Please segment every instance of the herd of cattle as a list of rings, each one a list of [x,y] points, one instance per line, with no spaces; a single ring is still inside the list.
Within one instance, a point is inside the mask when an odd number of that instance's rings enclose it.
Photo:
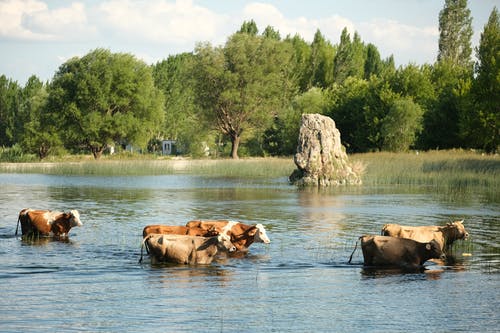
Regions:
[[[144,247],[153,262],[170,262],[180,264],[210,264],[217,254],[244,255],[253,243],[271,243],[263,224],[249,225],[240,222],[224,220],[194,220],[189,222],[184,226],[150,225],[144,227],[140,263],[142,260]],[[444,259],[446,250],[457,240],[467,239],[469,235],[464,226],[463,220],[449,223],[444,226],[421,226],[413,227],[394,224],[387,224],[383,226],[380,236],[373,235],[360,237],[363,256],[365,266],[381,266],[407,268],[411,269],[423,267],[424,263],[431,259]],[[22,236],[52,236],[58,238],[67,237],[71,227],[82,226],[78,210],[63,212],[45,210],[23,209],[19,214],[16,231],[17,236],[20,223]],[[358,242],[349,260],[350,263]]]

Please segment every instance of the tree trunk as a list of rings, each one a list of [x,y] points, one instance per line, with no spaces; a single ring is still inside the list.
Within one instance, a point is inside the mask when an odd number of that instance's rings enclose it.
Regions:
[[[99,159],[102,155],[104,148],[105,147],[93,146],[91,147],[90,147],[95,160]]]
[[[236,135],[231,137],[231,141],[232,145],[231,150],[231,155],[232,159],[239,159],[238,155],[238,151],[240,140],[240,136]]]

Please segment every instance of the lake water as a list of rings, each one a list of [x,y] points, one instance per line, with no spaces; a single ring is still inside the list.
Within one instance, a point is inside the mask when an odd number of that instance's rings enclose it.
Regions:
[[[420,188],[361,188],[318,190],[300,190],[287,184],[286,179],[260,180],[240,180],[178,175],[142,177],[73,177],[29,174],[0,174],[0,332],[68,332],[72,331],[133,332],[382,332],[491,332],[500,330],[500,203],[480,192],[446,194]],[[249,224],[263,223],[267,230],[272,244],[253,244],[247,257],[222,259],[207,266],[152,266],[148,257],[139,265],[142,228],[149,224],[183,225],[191,219],[233,219]],[[428,263],[426,272],[406,273],[389,270],[372,270],[363,268],[359,246],[350,266],[347,262],[358,237],[364,234],[379,234],[383,224],[440,225],[455,219],[464,219],[471,241],[459,241],[447,263],[442,265]],[[19,211],[26,207],[59,210],[79,209],[84,226],[71,230],[68,242],[47,240],[31,243],[14,236]]]

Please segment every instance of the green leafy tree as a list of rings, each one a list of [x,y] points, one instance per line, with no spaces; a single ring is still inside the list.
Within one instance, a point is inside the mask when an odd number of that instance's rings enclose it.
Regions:
[[[167,59],[157,63],[153,68],[153,73],[155,84],[162,92],[165,97],[165,119],[158,135],[158,139],[165,138],[176,140],[176,145],[183,153],[187,153],[193,155],[199,155],[199,150],[203,143],[209,140],[208,136],[209,132],[205,123],[199,120],[197,116],[199,112],[195,99],[193,87],[194,83],[191,74],[194,58],[193,54],[189,53],[177,54],[179,55],[169,56]]]
[[[422,108],[409,97],[402,97],[394,100],[386,116],[383,118],[381,128],[381,135],[383,138],[383,150],[387,150],[396,152],[407,151],[415,142],[417,134],[422,128],[422,120],[423,112]]]
[[[293,67],[292,72],[296,79],[298,85],[299,93],[304,92],[311,88],[310,81],[310,66],[312,53],[311,46],[302,38],[298,35],[294,35],[293,37],[287,37],[283,42],[291,44],[292,54],[292,58],[291,62]]]
[[[472,79],[472,72],[466,68],[455,64],[451,61],[443,60],[434,64],[431,73],[432,83],[434,87],[435,99],[429,106],[424,116],[424,129],[420,135],[419,146],[425,149],[448,149],[462,146],[459,124],[461,118],[464,111],[464,101],[468,96],[470,88],[470,83]]]
[[[279,31],[275,30],[272,26],[267,26],[264,31],[263,30],[262,36],[266,38],[270,38],[278,41],[282,39],[281,38]]]
[[[64,142],[69,148],[85,147],[89,149],[96,159],[100,157],[104,149],[110,144],[119,143],[125,144],[130,143],[144,148],[149,140],[158,132],[164,118],[163,97],[161,93],[154,85],[151,68],[130,54],[114,53],[104,49],[97,49],[80,58],[73,58],[62,65],[56,73],[50,85],[48,105],[49,112],[58,116],[60,127],[65,129],[60,133]]]
[[[472,19],[470,11],[467,6],[467,0],[445,0],[444,8],[439,12],[439,32],[440,30],[439,44],[438,61],[450,61],[454,64],[461,66],[470,67],[472,63],[471,58],[472,51],[471,40],[473,34],[472,25]]]
[[[271,123],[275,114],[281,110],[289,95],[288,91],[296,88],[290,85],[288,79],[291,54],[289,44],[280,42],[273,39],[248,34],[236,33],[230,37],[223,48],[214,48],[209,45],[198,45],[196,52],[197,62],[192,75],[196,78],[196,92],[197,100],[203,111],[201,115],[219,131],[231,139],[231,158],[238,158],[238,150],[243,132],[246,130],[267,128]]]
[[[379,52],[377,48],[374,44],[370,43],[366,47],[366,60],[364,66],[364,78],[369,79],[371,75],[379,76],[382,71],[383,67],[383,63]]]
[[[21,101],[21,88],[16,82],[9,79],[4,75],[0,75],[0,146],[11,146],[15,143],[16,119]]]
[[[500,33],[500,20],[496,6],[492,11],[481,35],[479,46],[476,51],[478,61],[475,67],[476,77],[472,85],[472,94],[473,104],[466,116],[462,127],[468,141],[472,147],[484,149],[489,152],[493,152],[497,151],[500,144]]]
[[[253,19],[249,21],[244,21],[239,31],[237,32],[241,33],[245,33],[250,35],[255,36],[258,34],[258,29],[256,24],[254,20]]]
[[[309,83],[308,88],[315,87],[325,88],[329,86],[333,83],[333,60],[335,56],[335,49],[330,42],[326,40],[319,30],[317,30],[311,45],[311,53],[309,71],[310,82]]]
[[[341,34],[340,42],[334,60],[334,81],[337,83],[342,83],[349,77],[363,78],[365,71],[365,52],[364,45],[361,40],[359,34],[356,32],[353,37],[352,41],[346,27],[344,28]]]
[[[19,137],[19,141],[24,151],[37,154],[40,159],[44,159],[50,154],[61,149],[62,144],[57,127],[57,118],[52,117],[53,115],[47,113],[47,105],[48,95],[47,86],[35,76],[31,76],[28,80],[23,90],[22,117],[22,132]]]

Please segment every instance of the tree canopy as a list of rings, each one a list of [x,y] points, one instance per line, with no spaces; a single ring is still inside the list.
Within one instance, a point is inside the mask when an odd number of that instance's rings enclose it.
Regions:
[[[154,85],[151,68],[130,54],[114,53],[104,49],[97,49],[80,58],[72,58],[61,66],[55,75],[49,88],[48,112],[53,114],[57,113],[57,117],[53,117],[53,121],[65,129],[61,134],[64,143],[70,147],[84,146],[91,150],[95,158],[99,158],[103,151],[108,145],[116,143],[125,144],[132,144],[144,148],[149,140],[157,131],[164,117],[163,96]]]

